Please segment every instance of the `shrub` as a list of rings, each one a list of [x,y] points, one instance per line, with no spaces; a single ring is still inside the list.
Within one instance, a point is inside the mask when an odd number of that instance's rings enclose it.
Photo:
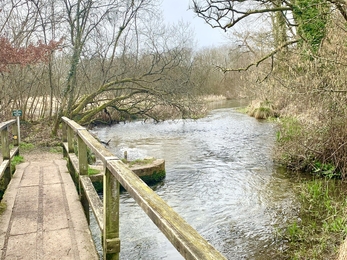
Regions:
[[[248,109],[248,113],[249,115],[254,117],[257,119],[265,119],[276,116],[276,115],[273,104],[267,100],[263,101],[252,101],[252,102]]]

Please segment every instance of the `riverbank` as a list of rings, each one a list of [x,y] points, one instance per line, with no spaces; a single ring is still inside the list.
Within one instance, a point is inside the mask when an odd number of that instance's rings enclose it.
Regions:
[[[277,245],[273,243],[276,229],[285,227],[287,220],[292,218],[296,208],[295,197],[295,185],[292,180],[274,169],[271,153],[274,143],[275,129],[272,123],[256,120],[244,114],[237,112],[236,108],[240,106],[240,101],[217,102],[207,117],[195,120],[170,120],[156,124],[138,121],[107,127],[97,127],[91,131],[102,140],[110,140],[109,147],[119,158],[127,150],[129,160],[151,156],[165,159],[167,173],[164,181],[152,187],[167,203],[175,209],[204,236],[216,245],[220,251],[230,259],[240,256],[252,259],[266,259],[277,251]],[[143,218],[125,192],[122,196],[122,219],[125,226],[121,237],[132,242],[123,249],[124,259],[136,259],[140,253],[143,258],[154,259],[164,259],[168,257],[166,240],[161,239],[155,228]],[[149,241],[147,233],[157,242]],[[136,235],[136,240],[131,238]]]
[[[200,162],[197,167],[206,167],[206,162],[208,163],[212,158],[216,158],[215,167],[220,164],[224,165],[224,161],[219,159],[231,157],[230,158],[234,161],[231,163],[237,166],[241,162],[236,158],[239,158],[239,154],[237,155],[232,153],[228,156],[220,154],[220,153],[224,151],[224,153],[233,151],[233,147],[238,147],[238,149],[242,149],[242,144],[237,144],[233,143],[228,145],[224,142],[218,142],[217,135],[220,130],[217,126],[221,124],[223,129],[228,129],[229,135],[234,132],[240,135],[236,138],[240,138],[241,134],[237,129],[232,130],[232,125],[240,126],[240,122],[244,122],[244,120],[247,122],[252,122],[253,119],[250,121],[244,118],[238,118],[236,122],[232,123],[216,123],[215,121],[211,122],[211,116],[208,117],[200,120],[189,121],[191,120],[186,120],[184,125],[176,129],[176,127],[180,125],[180,120],[173,122],[169,121],[158,125],[153,125],[153,133],[143,140],[152,140],[154,136],[156,140],[158,138],[160,139],[162,134],[166,132],[169,129],[175,132],[180,133],[190,133],[193,137],[196,133],[195,131],[205,133],[206,129],[213,128],[213,136],[209,137],[204,136],[194,139],[187,141],[183,141],[186,143],[191,143],[197,145],[201,142],[204,143],[204,140],[213,140],[213,143],[208,143],[204,149],[199,155],[193,156],[189,153],[188,155],[181,155],[175,158],[175,154],[181,152],[182,148],[170,148],[174,151],[176,151],[173,156],[175,162],[181,161],[185,161],[186,157],[191,159],[194,163],[195,159],[193,158],[202,158],[205,154],[208,155],[203,161],[204,163]],[[132,125],[136,125],[138,129],[151,129],[152,124],[141,122],[136,122],[123,125],[124,124],[112,126],[117,128],[117,137],[111,138],[106,137],[101,140],[108,140],[112,139],[109,144],[111,149],[118,146],[121,150],[124,145],[119,139],[119,135],[123,136],[121,129],[126,129],[124,136],[128,135]],[[49,143],[41,138],[43,134],[45,126],[40,126],[33,124],[34,129],[37,133],[28,132],[31,138],[28,139],[24,138],[24,140],[36,140],[41,142],[40,148],[48,150],[52,149],[45,146]],[[188,178],[188,175],[180,174],[183,181],[190,178],[192,183],[187,184],[188,186],[195,185],[194,182],[200,182],[200,178],[204,178],[207,177],[211,182],[215,181],[212,175],[205,173],[203,169],[200,173],[191,173]],[[143,141],[135,141],[136,139],[130,141],[131,145],[129,149],[131,156],[142,157],[150,156],[155,155],[150,152],[147,154],[140,155],[136,152],[135,148],[141,147],[143,145]],[[256,127],[250,127],[256,131],[260,130],[266,133],[270,130],[264,130],[267,128],[263,128],[267,123],[260,120]],[[172,173],[168,173],[168,177],[162,185],[170,185],[172,188],[172,185],[177,185],[177,183],[173,184],[171,183],[173,178]],[[159,144],[155,144],[156,150],[155,148],[154,153],[158,151],[167,151],[168,147],[171,147],[172,143],[169,143],[167,148],[160,148]],[[214,189],[219,190],[221,187],[215,188],[211,188],[209,183],[204,185],[206,186],[202,186],[198,189],[204,190],[208,187],[213,190]],[[250,133],[246,138],[254,142],[255,133]],[[183,142],[180,137],[176,137],[179,139],[175,139],[171,142],[178,145],[178,142]],[[293,130],[294,129],[293,124],[290,124],[292,131],[288,131],[286,132],[293,135],[297,132]],[[206,126],[201,128],[197,123],[201,121],[206,122]],[[239,188],[239,184],[226,187],[222,190],[230,189],[230,187]],[[211,147],[216,141],[219,146],[211,150]],[[160,130],[162,125],[166,125],[168,129]],[[140,130],[139,135],[144,137],[144,132]],[[246,161],[250,159],[246,157],[240,161]],[[179,167],[175,170],[175,174],[180,171]],[[291,185],[290,188],[285,188],[292,191],[293,191],[293,187]],[[286,199],[290,198],[291,195],[286,194]],[[110,127],[106,127],[107,131],[108,133],[110,131]],[[172,167],[172,162],[169,161],[169,167]],[[238,112],[233,116],[239,117]],[[275,132],[269,136],[276,136]],[[287,223],[288,227],[294,223]],[[253,246],[248,245],[247,247],[251,249]],[[264,157],[269,156],[266,154],[261,155]],[[230,110],[225,116],[229,113],[234,113]],[[148,152],[148,146],[144,149]],[[249,194],[250,197],[254,196],[254,194]],[[199,195],[199,198],[204,197],[203,195]],[[193,131],[194,127],[198,127],[197,129]],[[283,134],[280,137],[285,139]],[[34,156],[41,156],[39,153]],[[180,190],[176,193],[180,193],[183,191]],[[207,193],[214,196],[214,193]],[[238,212],[240,209],[233,209]],[[192,128],[192,133],[188,132]],[[258,147],[256,150],[259,152],[260,150]],[[250,173],[245,172],[245,176]],[[218,202],[218,197],[214,199]],[[219,154],[220,157],[214,157]],[[258,237],[262,235],[257,233]],[[195,140],[199,140],[198,144]],[[120,153],[123,154],[123,149]],[[282,226],[283,229],[287,226]],[[224,140],[229,140],[229,136],[228,138]],[[282,193],[280,197],[284,196]],[[195,207],[194,204],[190,206]],[[241,123],[242,126],[245,123]],[[45,132],[49,134],[49,131]],[[251,156],[255,156],[253,153]],[[220,170],[221,173],[224,170]],[[279,196],[278,194],[273,196]],[[261,218],[265,218],[262,215]],[[270,231],[264,231],[265,233]],[[225,107],[224,109],[220,111],[224,111]],[[194,198],[196,195],[194,193]],[[46,138],[49,139],[49,136]],[[247,149],[247,146],[244,148]],[[197,178],[196,176],[201,177]],[[223,105],[220,107],[224,107]],[[60,141],[59,139],[56,141]],[[249,170],[252,172],[253,170]],[[278,138],[279,136],[275,137]],[[54,143],[55,141],[51,142]],[[264,162],[260,163],[263,164]],[[336,251],[335,254],[336,257]]]

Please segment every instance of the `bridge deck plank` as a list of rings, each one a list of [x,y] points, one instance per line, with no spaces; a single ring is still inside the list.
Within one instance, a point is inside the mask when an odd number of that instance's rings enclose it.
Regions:
[[[66,164],[65,160],[61,159],[57,160],[33,161],[23,163],[17,166],[16,171],[4,196],[3,201],[7,205],[7,209],[0,217],[0,245],[2,249],[1,259],[95,259],[99,259],[88,226],[75,186],[67,170]]]

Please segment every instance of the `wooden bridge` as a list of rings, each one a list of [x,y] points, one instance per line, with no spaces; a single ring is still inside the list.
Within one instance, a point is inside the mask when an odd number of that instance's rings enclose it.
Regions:
[[[90,135],[88,131],[73,121],[63,117],[63,151],[68,163],[64,159],[31,161],[18,165],[14,174],[11,165],[11,159],[19,152],[18,129],[16,120],[0,123],[2,155],[3,159],[0,169],[1,189],[5,191],[2,203],[8,206],[0,218],[0,233],[1,259],[99,259],[88,227],[89,221],[89,209],[93,211],[101,231],[103,251],[102,255],[103,259],[119,259],[120,246],[119,229],[119,206],[120,184],[124,187],[180,253],[186,259],[226,259],[164,201],[121,161]],[[98,196],[88,175],[88,153],[93,153],[103,164],[104,182],[102,202]]]

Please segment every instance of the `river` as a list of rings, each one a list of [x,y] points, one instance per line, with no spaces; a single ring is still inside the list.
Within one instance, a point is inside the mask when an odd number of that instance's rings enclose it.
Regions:
[[[139,121],[107,127],[94,128],[92,132],[105,141],[111,139],[109,149],[121,158],[126,150],[129,160],[147,157],[163,158],[166,162],[166,179],[152,188],[159,195],[209,242],[229,259],[267,259],[280,246],[276,241],[278,231],[286,225],[291,219],[296,218],[298,204],[295,193],[295,182],[284,173],[275,168],[272,158],[272,152],[275,140],[276,125],[271,123],[257,120],[239,112],[235,108],[241,103],[229,101],[214,109],[204,118],[196,120],[179,120],[162,122],[157,124]],[[183,259],[182,257],[130,196],[125,192],[121,193],[120,219],[121,259]]]

